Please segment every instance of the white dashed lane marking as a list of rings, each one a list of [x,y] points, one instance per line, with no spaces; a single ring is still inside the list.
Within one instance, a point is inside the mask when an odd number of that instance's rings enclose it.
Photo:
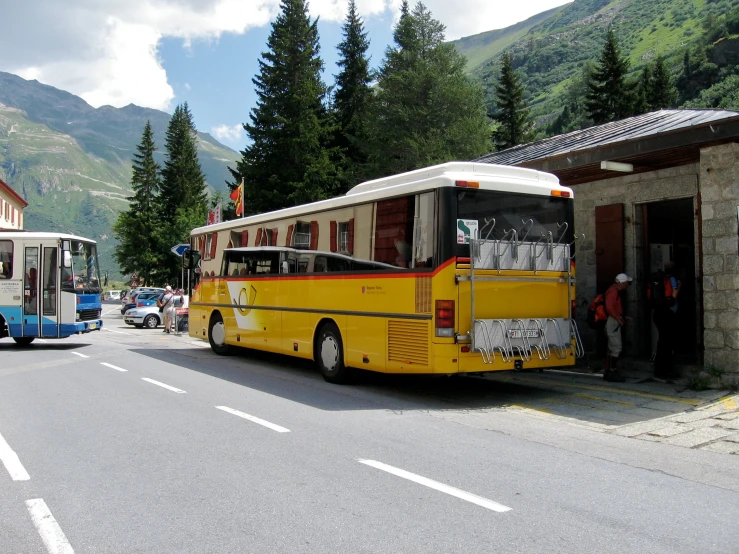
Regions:
[[[290,432],[290,430],[281,426],[272,423],[256,417],[234,409],[224,406],[216,406],[216,408],[223,411],[268,428],[281,433],[286,433]]]
[[[172,391],[181,394],[186,394],[186,391],[176,388],[158,381],[148,378],[142,378],[142,380]]]
[[[39,498],[26,501],[27,508],[30,514],[34,524],[50,554],[74,554],[74,551],[60,527],[50,511],[44,500]]]
[[[511,510],[511,508],[485,498],[430,479],[374,460],[357,460],[361,463],[400,477],[428,487],[497,512],[506,512]]]
[[[0,460],[6,468],[11,477],[15,481],[20,481],[29,480],[30,478],[16,453],[11,448],[2,435],[0,433]]]
[[[73,354],[83,358],[87,358],[90,357],[86,355],[78,352],[70,352]]]
[[[129,370],[124,369],[114,365],[107,363],[101,363],[101,365],[108,367],[121,372],[126,372]]]

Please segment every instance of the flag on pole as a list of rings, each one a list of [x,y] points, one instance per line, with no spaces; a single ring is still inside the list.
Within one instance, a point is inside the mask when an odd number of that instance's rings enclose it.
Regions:
[[[241,184],[230,194],[230,198],[234,201],[235,207],[235,214],[238,216],[243,215],[244,210],[243,199],[243,195],[244,183],[243,178]]]
[[[220,201],[213,209],[208,212],[208,216],[207,220],[206,225],[210,225],[220,223],[222,219],[221,215],[222,213],[222,204]]]

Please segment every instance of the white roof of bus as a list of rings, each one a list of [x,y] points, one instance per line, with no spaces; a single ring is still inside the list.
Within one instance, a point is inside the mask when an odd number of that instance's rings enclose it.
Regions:
[[[207,226],[197,228],[192,231],[194,235],[263,223],[276,220],[297,217],[332,209],[360,204],[386,198],[416,193],[444,187],[453,187],[456,180],[478,181],[480,189],[494,190],[515,193],[550,196],[552,190],[569,191],[572,199],[573,194],[571,189],[560,185],[557,177],[551,174],[530,169],[482,163],[464,162],[451,162],[358,184],[344,196],[303,205],[260,214]]]
[[[94,240],[79,236],[63,233],[42,232],[24,231],[15,231],[11,232],[0,232],[0,241],[4,238],[23,239],[31,239],[35,238],[46,239],[77,240],[96,244],[96,241]]]

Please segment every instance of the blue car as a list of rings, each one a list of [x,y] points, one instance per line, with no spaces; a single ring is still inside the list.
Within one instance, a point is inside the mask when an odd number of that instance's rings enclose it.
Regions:
[[[143,307],[148,306],[155,305],[157,298],[162,294],[157,292],[148,292],[144,293],[140,293],[133,297],[131,302],[124,304],[121,310],[121,314],[125,314],[129,310],[138,307]]]

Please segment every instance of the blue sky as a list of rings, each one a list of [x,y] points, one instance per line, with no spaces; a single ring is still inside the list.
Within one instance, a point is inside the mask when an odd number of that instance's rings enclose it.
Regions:
[[[265,48],[271,27],[262,27],[241,35],[224,35],[217,41],[194,41],[185,49],[181,39],[163,39],[159,49],[161,61],[175,94],[173,105],[187,101],[192,112],[199,130],[210,132],[219,125],[234,126],[248,121],[249,112],[257,101],[252,80],[259,70],[258,60]],[[321,56],[325,64],[323,80],[329,85],[333,84],[335,75],[339,72],[337,46],[342,39],[342,23],[319,21]],[[390,14],[384,19],[373,18],[365,24],[370,44],[371,66],[377,68],[381,62],[386,48],[392,41],[392,20]],[[221,142],[235,149],[239,150],[245,146],[247,139],[243,133],[239,140],[232,140],[223,135],[216,137]]]

